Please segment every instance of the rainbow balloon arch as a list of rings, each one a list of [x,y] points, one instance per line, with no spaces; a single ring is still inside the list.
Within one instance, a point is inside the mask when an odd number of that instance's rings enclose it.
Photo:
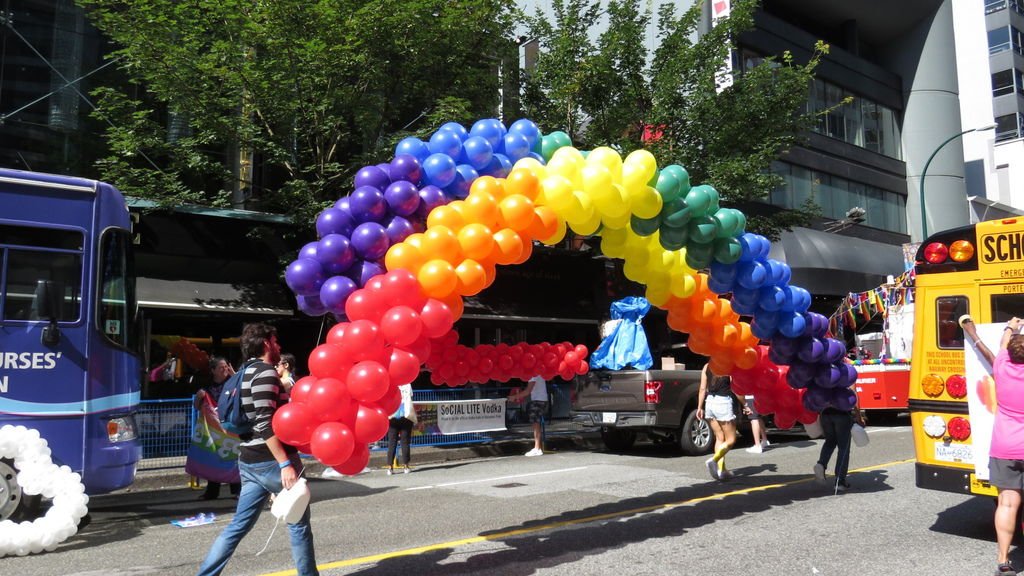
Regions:
[[[400,142],[392,162],[365,167],[356,174],[354,191],[317,216],[318,241],[306,245],[284,275],[303,313],[344,318],[309,356],[310,375],[296,383],[290,403],[276,412],[273,424],[276,435],[347,475],[362,471],[369,458],[368,444],[382,438],[401,399],[398,386],[412,382],[426,364],[434,384],[453,386],[537,375],[569,379],[588,370],[586,348],[568,343],[481,346],[474,349],[460,346],[453,325],[463,314],[463,297],[476,295],[494,282],[498,266],[520,265],[531,257],[534,240],[552,246],[563,239],[568,228],[580,235],[598,235],[604,255],[622,259],[625,276],[644,285],[651,304],[667,311],[669,327],[689,335],[688,348],[709,358],[709,366],[716,374],[732,374],[736,392],[755,395],[758,412],[773,415],[779,428],[812,422],[827,405],[849,410],[856,400],[850,388],[858,373],[847,361],[845,343],[828,336],[828,319],[809,310],[811,294],[789,283],[791,272],[787,264],[768,258],[769,240],[745,231],[746,216],[738,210],[720,207],[718,193],[709,184],[691,186],[686,170],[676,164],[659,168],[653,154],[641,149],[624,157],[607,146],[585,152],[573,148],[568,136],[558,131],[544,136],[533,122],[520,119],[507,128],[497,119],[484,119],[468,130],[456,123],[445,124],[426,142],[411,137]]]

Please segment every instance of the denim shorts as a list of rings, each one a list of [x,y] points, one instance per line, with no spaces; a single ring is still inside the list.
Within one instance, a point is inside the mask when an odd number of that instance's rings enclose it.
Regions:
[[[724,422],[731,421],[736,419],[732,398],[728,396],[723,396],[711,395],[706,398],[705,403],[705,414],[706,418]]]

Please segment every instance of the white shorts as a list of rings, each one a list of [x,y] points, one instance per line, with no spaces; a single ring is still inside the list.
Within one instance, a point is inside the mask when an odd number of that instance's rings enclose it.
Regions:
[[[736,419],[732,398],[727,396],[721,396],[711,395],[706,398],[705,403],[705,418],[721,421],[731,421]]]

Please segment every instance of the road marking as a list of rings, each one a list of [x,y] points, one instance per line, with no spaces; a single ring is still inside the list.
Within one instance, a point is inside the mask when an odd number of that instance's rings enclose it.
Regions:
[[[482,536],[478,536],[389,552],[327,563],[318,565],[318,570],[325,570],[378,562],[396,557],[417,555],[427,552],[444,549],[450,549],[477,543],[499,540],[510,537],[575,525],[668,509],[713,500],[795,485],[815,481],[813,477],[781,483],[752,487],[664,504],[654,505],[627,510],[512,530]],[[915,462],[915,458],[852,469],[849,473],[860,473]],[[278,572],[266,573],[260,576],[296,576],[296,570],[292,569]]]
[[[463,481],[446,483],[433,485],[429,485],[407,488],[406,491],[412,491],[461,485],[476,483],[481,483],[543,475],[581,470],[589,467],[587,466],[582,466],[563,469],[552,470],[490,478],[484,479]]]

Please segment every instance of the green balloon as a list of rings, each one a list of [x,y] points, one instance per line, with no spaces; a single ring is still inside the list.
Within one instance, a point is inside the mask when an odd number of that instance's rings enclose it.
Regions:
[[[680,194],[683,195],[687,194],[691,188],[689,175],[687,171],[681,166],[674,164],[665,167],[663,171],[669,171],[676,177],[680,184]]]
[[[544,136],[542,132],[541,133],[538,127],[538,137],[534,143],[533,147],[531,148],[531,152],[539,154],[543,156],[543,146]]]
[[[550,134],[555,138],[559,148],[572,145],[572,141],[569,135],[562,131],[555,131]]]
[[[692,237],[686,246],[687,252],[695,257],[705,261],[710,261],[714,253],[714,243],[709,243],[695,242]]]
[[[719,225],[718,238],[728,238],[735,237],[740,223],[738,215],[739,211],[728,208],[720,208],[713,216]]]
[[[721,264],[732,264],[738,261],[742,252],[742,246],[737,238],[720,238],[715,240],[714,245],[713,258]]]
[[[703,216],[707,214],[711,204],[711,198],[708,193],[705,185],[694,187],[685,195],[685,202],[695,216]]]
[[[656,187],[656,183],[658,182],[661,172],[662,171],[657,169],[651,179],[647,182],[647,186],[652,187]]]
[[[662,197],[664,202],[668,203],[680,198],[680,183],[675,174],[666,170],[661,172],[655,187]]]
[[[682,238],[679,237],[679,230],[677,229],[662,227],[662,232],[659,236],[659,243],[665,250],[672,251],[678,250],[685,246],[685,233],[682,234]]]
[[[691,220],[692,214],[688,207],[676,211],[663,218],[664,223],[669,226],[680,228],[680,227],[685,228]]]
[[[630,220],[630,227],[637,235],[645,237],[651,235],[661,227],[661,219],[659,215],[649,219],[643,219],[633,215]]]
[[[710,264],[710,257],[704,258],[692,252],[688,246],[685,258],[686,265],[695,270],[707,269]]]
[[[541,154],[544,158],[545,162],[549,162],[556,150],[560,147],[557,142],[553,134],[549,134],[542,137],[542,149]]]
[[[714,218],[705,215],[693,218],[688,225],[689,231],[689,235],[691,242],[710,244],[717,235],[718,225]]]

